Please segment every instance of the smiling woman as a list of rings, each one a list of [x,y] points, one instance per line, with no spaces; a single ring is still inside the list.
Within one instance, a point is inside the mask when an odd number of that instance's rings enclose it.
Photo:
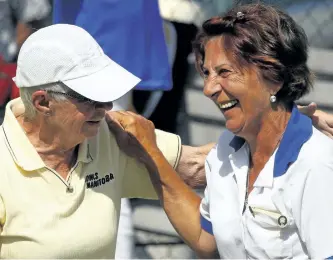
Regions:
[[[264,115],[263,110],[268,107],[270,102],[277,108],[282,107],[291,112],[293,102],[307,93],[311,87],[313,76],[306,64],[307,58],[307,41],[303,30],[288,16],[279,10],[267,9],[254,5],[247,9],[246,13],[239,11],[235,13],[229,12],[225,17],[215,17],[205,22],[194,44],[198,69],[205,79],[205,86],[204,91],[205,95],[212,99],[222,111],[226,119],[226,127],[236,134],[244,127],[251,131],[251,123],[258,125],[258,114]],[[274,23],[277,27],[267,26]]]
[[[313,76],[307,65],[308,51],[308,42],[303,29],[287,14],[269,5],[254,4],[237,7],[220,17],[214,17],[204,23],[193,45],[196,56],[196,66],[204,78],[204,94],[218,106],[226,119],[226,128],[230,131],[222,135],[218,144],[208,157],[206,170],[208,183],[205,197],[201,204],[201,226],[206,232],[214,234],[220,254],[226,258],[245,258],[249,255],[256,258],[297,257],[328,257],[333,254],[331,243],[323,241],[319,247],[320,237],[306,235],[300,239],[293,235],[296,229],[301,234],[310,234],[313,227],[325,229],[325,225],[315,225],[311,227],[301,225],[305,219],[315,221],[317,215],[306,211],[307,205],[313,205],[314,201],[310,198],[309,190],[319,188],[318,183],[325,184],[328,180],[332,180],[332,159],[325,154],[333,152],[333,143],[313,128],[308,120],[300,114],[294,102],[309,92],[312,86]],[[282,230],[279,222],[274,223],[267,229],[263,228],[254,210],[259,208],[263,212],[272,212],[277,216],[286,220]],[[327,146],[327,151],[314,159],[311,155],[319,143]],[[232,236],[226,231],[221,231],[227,227],[234,230]],[[314,176],[320,167],[322,177]],[[242,223],[242,231],[236,228],[237,223]],[[268,230],[278,231],[276,236]],[[245,237],[244,241],[240,243],[235,242]],[[305,187],[302,180],[308,179]],[[241,197],[231,196],[235,192]],[[290,185],[294,187],[293,192],[289,189]],[[301,242],[306,240],[306,246]],[[333,210],[330,206],[329,213]]]
[[[217,105],[226,119],[226,130],[222,133],[217,144],[208,155],[206,161],[206,171],[207,185],[203,199],[189,189],[176,175],[156,147],[152,138],[153,128],[141,118],[122,119],[122,125],[127,131],[135,135],[150,156],[152,161],[146,160],[147,167],[150,171],[150,176],[164,208],[171,222],[182,237],[201,257],[215,257],[217,250],[221,258],[255,259],[298,258],[331,258],[333,254],[333,225],[331,219],[333,212],[333,205],[330,197],[333,180],[333,141],[313,127],[310,119],[300,113],[294,102],[311,90],[313,76],[307,65],[307,39],[303,30],[285,13],[271,6],[262,4],[236,6],[223,16],[214,17],[204,23],[194,43],[198,71],[204,78],[204,94]]]

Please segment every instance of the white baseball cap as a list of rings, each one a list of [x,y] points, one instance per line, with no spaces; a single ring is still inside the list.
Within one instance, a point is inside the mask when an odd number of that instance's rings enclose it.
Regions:
[[[99,45],[89,33],[78,26],[66,24],[55,24],[39,30],[32,34],[24,43],[19,53],[17,64],[16,76],[13,80],[19,88],[24,87],[32,87],[57,82],[61,82],[76,92],[92,100],[100,102],[108,102],[116,100],[125,94],[137,85],[141,80],[113,61],[105,54]]]

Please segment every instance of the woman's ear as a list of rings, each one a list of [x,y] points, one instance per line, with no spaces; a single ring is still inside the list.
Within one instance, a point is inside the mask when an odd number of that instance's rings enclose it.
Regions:
[[[42,90],[38,90],[32,94],[32,102],[36,110],[37,111],[42,114],[46,115],[50,115],[51,113],[49,103],[49,99],[47,95],[46,91]]]
[[[274,95],[275,95],[282,89],[284,82],[279,83],[271,84],[271,85],[270,87],[272,92],[270,93]]]

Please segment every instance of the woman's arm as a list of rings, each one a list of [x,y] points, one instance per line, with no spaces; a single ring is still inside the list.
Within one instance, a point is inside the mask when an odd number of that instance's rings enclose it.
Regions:
[[[111,130],[119,141],[119,145],[125,153],[136,158],[146,165],[152,182],[164,209],[170,221],[176,230],[184,240],[200,257],[211,258],[216,256],[216,245],[214,237],[201,228],[200,219],[200,208],[201,198],[181,180],[181,178],[170,165],[156,145],[156,140],[153,123],[141,117],[130,112],[124,112],[108,112],[107,121]]]
[[[216,246],[214,237],[202,229],[200,222],[200,208],[201,198],[183,182],[176,172],[174,171],[161,152],[150,145],[149,149],[145,148],[151,157],[153,162],[145,163],[149,171],[151,179],[161,201],[161,203],[170,221],[176,230],[189,246],[202,258],[213,258],[216,254]]]

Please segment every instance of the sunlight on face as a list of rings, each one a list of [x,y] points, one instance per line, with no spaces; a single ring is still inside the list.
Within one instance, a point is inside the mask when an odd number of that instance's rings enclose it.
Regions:
[[[203,69],[205,79],[204,84],[204,94],[215,102],[223,114],[226,120],[226,128],[235,134],[245,137],[246,133],[253,130],[258,124],[264,112],[271,108],[269,100],[270,94],[266,85],[259,79],[257,71],[255,67],[249,65],[248,67],[239,69],[237,63],[229,58],[222,46],[222,37],[217,37],[208,41],[205,48],[205,57]]]

